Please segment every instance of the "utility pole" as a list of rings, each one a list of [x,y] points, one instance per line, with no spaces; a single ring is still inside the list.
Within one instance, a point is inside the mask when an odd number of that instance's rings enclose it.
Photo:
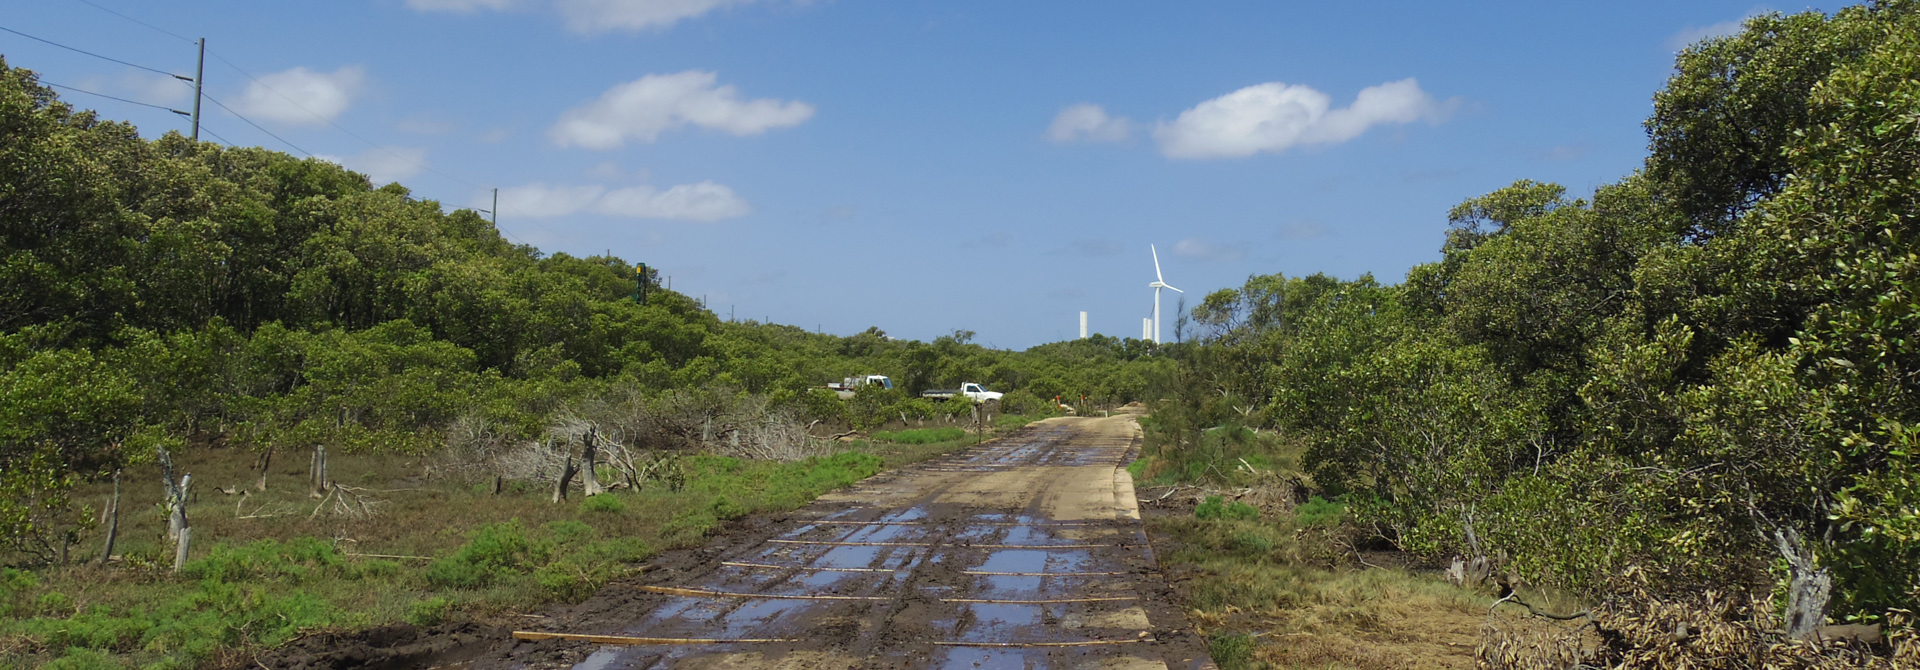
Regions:
[[[197,142],[199,136],[201,113],[201,102],[204,79],[205,38],[200,38],[198,42],[198,57],[194,82],[195,88],[195,96],[192,117],[192,139]]]
[[[647,267],[643,262],[636,265],[636,298],[638,303],[645,305],[647,298]]]
[[[498,193],[498,192],[498,187],[492,189],[492,208],[489,212],[491,216],[493,225],[497,228]]]

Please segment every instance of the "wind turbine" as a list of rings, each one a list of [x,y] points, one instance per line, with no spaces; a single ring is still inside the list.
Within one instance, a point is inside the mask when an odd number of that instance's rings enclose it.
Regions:
[[[1161,343],[1160,292],[1162,288],[1173,290],[1184,294],[1182,290],[1165,283],[1157,258],[1157,248],[1150,244],[1150,250],[1153,255],[1154,264],[1156,275],[1156,281],[1149,284],[1154,290],[1154,301],[1152,323],[1152,341],[1156,344]]]

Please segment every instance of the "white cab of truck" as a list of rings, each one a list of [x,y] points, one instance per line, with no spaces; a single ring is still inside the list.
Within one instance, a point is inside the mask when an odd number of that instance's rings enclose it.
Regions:
[[[986,390],[981,384],[968,382],[962,384],[960,389],[954,390],[930,390],[923,393],[922,397],[944,399],[951,398],[957,395],[963,395],[977,403],[999,400],[1003,397],[1003,393]]]

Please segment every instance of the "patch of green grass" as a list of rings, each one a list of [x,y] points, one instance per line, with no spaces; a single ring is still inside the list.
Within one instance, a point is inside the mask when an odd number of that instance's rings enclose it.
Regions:
[[[1242,521],[1248,521],[1258,519],[1260,515],[1258,508],[1237,501],[1229,502],[1224,501],[1223,496],[1208,496],[1195,510],[1195,517],[1201,519],[1220,519]]]
[[[1289,439],[1271,431],[1257,432],[1249,428],[1229,424],[1196,431],[1178,432],[1142,419],[1146,437],[1141,459],[1147,462],[1135,479],[1158,485],[1197,483],[1240,487],[1258,484],[1267,472],[1297,472],[1305,444],[1297,439]]]
[[[910,429],[895,431],[878,431],[872,434],[872,439],[879,441],[909,444],[929,444],[959,440],[966,437],[966,430],[956,427],[938,427],[936,428]]]
[[[587,497],[580,505],[579,509],[582,514],[601,513],[616,513],[623,512],[626,508],[625,502],[621,498],[608,494]]]
[[[1337,501],[1329,501],[1318,496],[1314,496],[1306,503],[1298,506],[1295,511],[1297,523],[1302,526],[1336,526],[1346,518],[1347,505],[1343,502]]]
[[[1254,657],[1254,637],[1243,633],[1216,633],[1208,636],[1207,643],[1210,656],[1222,670],[1244,670],[1256,668]]]
[[[992,428],[1001,431],[1017,429],[1048,417],[1013,414],[1006,414],[994,418],[992,422]]]

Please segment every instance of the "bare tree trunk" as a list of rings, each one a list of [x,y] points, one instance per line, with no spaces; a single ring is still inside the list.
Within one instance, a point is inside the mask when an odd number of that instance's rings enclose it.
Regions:
[[[1815,555],[1794,529],[1776,530],[1773,535],[1781,555],[1789,564],[1790,572],[1784,626],[1788,637],[1803,638],[1817,634],[1824,623],[1832,586],[1831,573],[1827,568],[1815,565]]]
[[[118,523],[118,506],[120,499],[120,471],[116,470],[114,474],[114,493],[107,506],[106,530],[104,540],[104,544],[100,558],[100,563],[105,564],[110,560],[117,537]]]
[[[583,436],[583,451],[584,471],[583,481],[584,495],[589,497],[601,494],[604,490],[597,477],[598,446],[597,429],[590,427]]]
[[[566,499],[567,489],[576,473],[576,466],[573,456],[569,450],[561,475],[557,479],[551,502],[558,503]]]
[[[255,489],[263,492],[268,489],[268,474],[275,448],[269,445],[268,450],[263,454],[259,462],[259,476],[255,484]]]
[[[323,498],[330,487],[327,471],[327,454],[324,445],[315,445],[310,472],[310,480],[312,487],[310,498]]]
[[[175,503],[172,512],[172,516],[177,522],[178,526],[183,532],[189,527],[190,523],[186,513],[186,508],[190,487],[191,473],[186,473],[180,478],[176,493]]]
[[[178,572],[187,560],[190,551],[191,535],[191,531],[190,527],[183,527],[178,537],[173,571]]]

